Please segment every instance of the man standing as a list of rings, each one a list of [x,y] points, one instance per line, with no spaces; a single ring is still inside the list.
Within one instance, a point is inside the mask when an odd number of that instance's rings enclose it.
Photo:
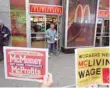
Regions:
[[[0,61],[3,60],[3,46],[7,46],[9,42],[10,36],[11,34],[8,28],[5,26],[4,25],[3,21],[0,20]]]
[[[46,37],[48,45],[49,51],[49,52],[52,56],[55,50],[55,39],[57,32],[56,34],[55,25],[56,24],[52,23],[51,22],[50,27],[46,32]]]

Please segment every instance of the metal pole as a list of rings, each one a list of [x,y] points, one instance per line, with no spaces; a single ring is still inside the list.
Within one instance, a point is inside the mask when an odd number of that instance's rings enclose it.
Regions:
[[[104,20],[103,18],[102,28],[101,26],[101,31],[100,42],[100,47],[103,46],[103,38],[104,26]]]

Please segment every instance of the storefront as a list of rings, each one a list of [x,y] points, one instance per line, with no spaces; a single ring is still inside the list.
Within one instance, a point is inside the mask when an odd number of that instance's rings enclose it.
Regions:
[[[46,48],[46,42],[47,44],[45,36],[46,29],[47,31],[50,27],[50,23],[54,23],[55,24],[55,28],[58,34],[59,31],[61,31],[61,19],[63,8],[62,6],[55,5],[51,5],[37,4],[29,3],[29,14],[28,12],[29,16],[30,20],[29,19],[30,27],[31,31],[29,30],[27,30],[31,32],[28,33],[32,33],[30,34],[31,36],[31,41],[29,40],[31,42],[28,42],[32,44],[29,44],[32,46],[30,47],[39,48]]]
[[[96,30],[97,28],[98,12],[103,11],[105,14],[107,9],[99,9],[98,7],[103,5],[101,5],[99,4],[99,0],[10,0],[10,4],[11,10],[10,12],[11,16],[11,20],[12,40],[12,46],[32,47],[41,48],[45,48],[46,46],[45,32],[49,27],[50,23],[53,22],[55,23],[55,28],[57,31],[57,33],[61,32],[61,38],[60,45],[62,45],[58,48],[62,47],[62,50],[68,49],[72,49],[80,47],[89,47],[98,46],[102,44],[103,39],[99,41],[97,35],[98,32],[96,32],[101,30]],[[107,23],[108,17],[101,17],[99,18],[102,22],[101,27],[101,29],[103,24],[104,26],[104,20],[106,20],[106,25]],[[104,0],[100,0],[101,3]],[[100,24],[100,20],[98,24],[99,26]],[[96,43],[97,41],[97,45]]]

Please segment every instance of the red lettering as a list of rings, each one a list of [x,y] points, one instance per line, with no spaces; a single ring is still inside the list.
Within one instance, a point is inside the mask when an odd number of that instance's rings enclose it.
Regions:
[[[39,5],[35,4],[37,5],[33,4],[35,5],[30,4],[30,12],[34,12],[47,13],[51,13],[62,14],[63,11],[61,10],[63,10],[62,7],[56,6],[43,5]]]
[[[79,61],[78,64],[79,67],[87,67],[88,65],[88,64],[87,60],[83,61]]]
[[[83,66],[83,61],[79,61],[78,64],[79,68],[81,66]]]
[[[106,10],[99,10],[98,16],[101,17],[109,17],[110,16],[110,12]]]

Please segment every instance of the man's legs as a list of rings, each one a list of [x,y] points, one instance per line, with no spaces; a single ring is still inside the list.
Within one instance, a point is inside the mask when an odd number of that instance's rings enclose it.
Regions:
[[[54,43],[50,43],[48,44],[49,52],[50,53],[52,53],[53,54],[55,50],[55,44]]]
[[[4,58],[3,53],[3,46],[8,46],[9,44],[9,39],[8,39],[4,41],[2,39],[2,44],[0,44],[0,60],[1,62]]]
[[[55,51],[55,43],[52,43],[51,45],[52,53],[56,52]]]
[[[48,43],[49,54],[50,53],[52,52],[51,47],[51,43]]]

